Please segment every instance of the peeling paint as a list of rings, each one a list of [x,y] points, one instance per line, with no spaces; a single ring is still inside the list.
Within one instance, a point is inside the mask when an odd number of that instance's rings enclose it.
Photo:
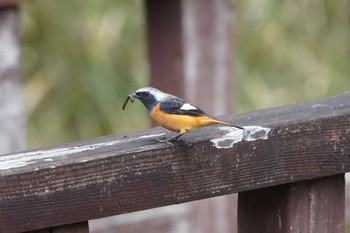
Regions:
[[[108,143],[99,143],[99,144],[83,146],[81,147],[79,146],[63,148],[47,150],[42,150],[30,152],[25,152],[14,154],[2,156],[0,158],[0,170],[4,170],[21,167],[34,163],[39,160],[43,160],[47,162],[49,161],[53,161],[53,158],[56,157],[66,155],[92,150],[107,144]]]
[[[50,162],[54,161],[54,157],[66,156],[87,151],[94,150],[98,148],[115,145],[123,142],[137,140],[137,139],[153,137],[160,136],[166,133],[160,133],[162,134],[147,135],[135,138],[131,138],[126,140],[117,140],[106,142],[92,144],[80,146],[75,146],[71,147],[50,149],[34,151],[24,152],[19,153],[15,154],[0,156],[0,171],[15,168],[21,167],[41,161]],[[85,160],[80,161],[83,162],[87,162],[86,158]]]
[[[15,154],[0,156],[0,170],[6,170],[14,168],[23,167],[33,163],[41,161],[48,162],[53,162],[55,157],[65,156],[95,149],[106,146],[111,146],[118,143],[122,142],[124,140],[114,140],[116,141],[98,143],[90,145],[78,146],[69,147],[52,149],[35,151],[23,152]],[[85,162],[87,161],[82,161]]]
[[[138,137],[138,139],[143,138],[149,138],[161,136],[165,134],[166,133],[160,133],[160,134],[146,135]]]
[[[231,148],[236,143],[243,141],[243,140],[248,141],[264,140],[268,139],[268,134],[271,130],[272,129],[259,126],[244,126],[244,131],[241,130],[233,127],[219,127],[219,130],[222,130],[228,132],[228,133],[219,138],[212,139],[211,141],[214,145],[216,147],[220,149],[225,148]]]

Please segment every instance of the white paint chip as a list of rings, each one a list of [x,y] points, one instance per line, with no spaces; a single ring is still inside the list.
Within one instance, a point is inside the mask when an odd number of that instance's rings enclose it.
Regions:
[[[0,157],[0,170],[8,170],[8,169],[21,167],[40,161],[44,160],[45,162],[49,162],[53,161],[53,158],[61,156],[66,156],[72,154],[86,151],[95,149],[103,146],[109,143],[99,143],[93,145],[79,146],[64,148],[45,150],[36,151],[30,152],[25,152],[14,154],[6,155]]]
[[[134,140],[137,140],[141,138],[148,138],[160,136],[166,133],[162,133],[158,134],[146,135],[135,138],[132,138],[124,140],[117,140],[86,145],[69,147],[61,148],[49,149],[36,151],[22,152],[8,155],[0,156],[0,170],[6,170],[26,166],[30,164],[36,163],[41,161],[50,162],[54,161],[54,157],[67,156],[82,152],[94,150],[103,147],[110,146],[128,141],[130,142]],[[87,160],[85,159],[80,162],[86,162]]]
[[[146,135],[138,137],[138,139],[143,138],[149,138],[161,136],[165,134],[166,133],[160,133],[160,134]]]
[[[268,139],[268,133],[270,132],[270,128],[266,128],[259,126],[244,126],[245,131],[232,127],[219,127],[220,130],[223,130],[229,132],[219,138],[213,139],[211,141],[217,149],[229,148],[233,147],[234,144],[243,141],[243,140],[248,141],[264,140]]]
[[[182,105],[180,109],[183,110],[194,110],[198,109],[194,106],[188,103],[186,103]]]

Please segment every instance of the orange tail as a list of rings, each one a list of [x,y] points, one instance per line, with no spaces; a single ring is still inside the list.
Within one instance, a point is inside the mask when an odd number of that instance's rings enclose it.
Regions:
[[[202,120],[203,125],[204,124],[205,125],[220,124],[229,126],[234,127],[239,129],[244,130],[244,128],[233,124],[227,122],[221,121],[211,118],[206,118],[208,119]]]

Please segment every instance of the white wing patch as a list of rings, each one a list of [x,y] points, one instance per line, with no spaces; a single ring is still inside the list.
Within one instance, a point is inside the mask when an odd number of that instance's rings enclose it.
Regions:
[[[188,103],[186,103],[182,105],[180,109],[183,110],[194,110],[198,109],[194,106]]]

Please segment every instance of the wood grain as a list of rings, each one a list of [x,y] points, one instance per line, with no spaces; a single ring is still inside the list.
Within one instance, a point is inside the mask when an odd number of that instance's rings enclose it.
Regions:
[[[345,213],[344,209],[345,203],[345,189],[344,174],[332,176],[271,187],[239,193],[239,206],[238,210],[239,228],[239,233],[248,233],[252,232],[267,233],[283,232],[296,233],[311,233],[315,232],[320,233],[340,233],[344,232],[344,225]]]
[[[63,225],[108,216],[217,196],[338,174],[350,171],[350,93],[345,93],[334,97],[300,104],[296,104],[219,118],[242,125],[260,125],[271,128],[268,139],[249,142],[245,141],[235,144],[231,149],[217,149],[209,140],[218,137],[225,134],[214,126],[199,129],[190,133],[172,147],[166,144],[157,143],[152,136],[168,132],[160,128],[155,128],[143,131],[99,138],[0,157],[0,232],[9,232],[33,230],[56,225]],[[172,132],[165,135],[171,136]]]

